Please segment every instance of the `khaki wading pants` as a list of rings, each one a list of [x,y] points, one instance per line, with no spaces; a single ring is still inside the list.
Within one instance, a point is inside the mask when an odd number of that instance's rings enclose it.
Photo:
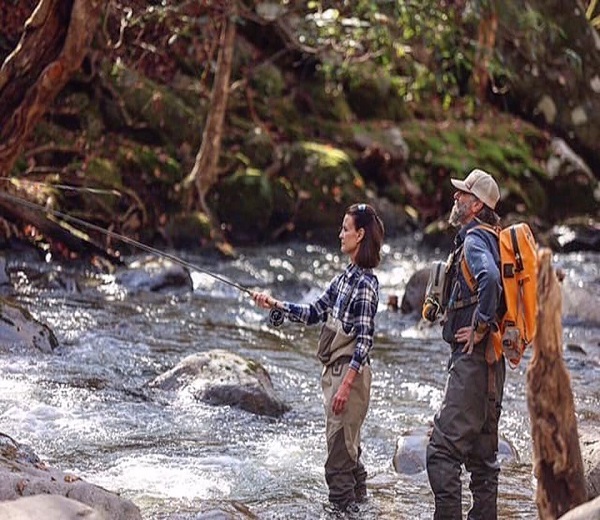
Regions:
[[[348,402],[342,414],[335,415],[332,410],[332,401],[343,380],[346,373],[349,369],[349,358],[344,357],[323,368],[321,380],[326,419],[326,429],[328,456],[325,465],[325,475],[329,490],[329,500],[343,507],[352,502],[366,498],[366,481],[367,473],[360,459],[361,450],[360,445],[360,431],[368,410],[372,372],[369,365],[365,365],[353,382]]]

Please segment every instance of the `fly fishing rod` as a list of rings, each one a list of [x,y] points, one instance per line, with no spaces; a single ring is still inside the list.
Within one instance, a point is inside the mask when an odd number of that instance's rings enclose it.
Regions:
[[[35,186],[50,187],[54,189],[66,191],[83,192],[121,197],[121,193],[115,189],[107,189],[88,187],[76,186],[61,184],[50,183],[25,179],[19,179],[11,177],[0,177],[0,181],[6,182],[18,187],[22,184],[26,184]]]
[[[253,291],[246,287],[238,283],[200,267],[181,258],[143,243],[131,238],[106,229],[94,224],[60,211],[51,209],[36,203],[14,196],[0,190],[0,198],[4,199],[36,211],[48,214],[60,219],[97,232],[104,235],[150,253],[159,257],[165,258],[188,269],[202,273],[251,296],[253,295]],[[285,316],[284,310],[272,308],[269,313],[269,321],[273,326],[278,327],[283,323]]]

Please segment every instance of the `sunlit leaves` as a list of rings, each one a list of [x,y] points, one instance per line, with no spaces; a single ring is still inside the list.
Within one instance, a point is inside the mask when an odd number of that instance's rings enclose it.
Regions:
[[[469,27],[462,18],[463,13],[456,3],[432,0],[409,1],[403,0],[358,0],[341,3],[307,2],[301,26],[297,28],[302,34],[304,43],[321,52],[322,68],[332,78],[344,76],[344,69],[352,63],[370,61],[386,69],[392,77],[411,77],[412,81],[403,82],[402,94],[407,100],[419,98],[421,92],[437,93],[447,101],[458,95],[460,76],[467,74],[471,67],[475,50],[470,37],[465,32]],[[296,6],[297,14],[300,9],[299,2]]]

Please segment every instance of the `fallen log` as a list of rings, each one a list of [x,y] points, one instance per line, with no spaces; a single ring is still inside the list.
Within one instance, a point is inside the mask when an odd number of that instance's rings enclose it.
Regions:
[[[62,243],[70,251],[77,253],[80,257],[91,258],[95,256],[107,260],[114,265],[118,265],[122,263],[121,259],[101,246],[93,242],[89,236],[81,231],[73,228],[66,223],[54,219],[40,211],[33,211],[25,207],[19,206],[14,202],[15,198],[0,191],[0,215],[5,217],[12,221],[33,226],[47,238]]]
[[[569,375],[562,356],[563,348],[562,325],[562,298],[560,285],[551,262],[552,252],[548,249],[541,249],[538,253],[538,303],[537,330],[532,357],[527,370],[527,398],[532,430],[534,475],[537,479],[536,502],[540,519],[555,519],[587,500],[582,458],[579,444],[573,397]]]

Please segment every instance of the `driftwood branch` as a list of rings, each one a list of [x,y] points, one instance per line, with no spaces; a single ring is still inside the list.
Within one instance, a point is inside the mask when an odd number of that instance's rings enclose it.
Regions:
[[[107,251],[101,246],[93,242],[86,234],[71,227],[67,223],[56,220],[39,211],[34,211],[24,207],[15,204],[14,200],[7,199],[5,195],[0,192],[0,206],[3,212],[11,221],[22,222],[26,222],[33,226],[46,237],[52,237],[52,239],[65,245],[70,251],[75,252],[84,257],[92,257],[96,256],[107,260],[111,263],[116,265],[121,263],[120,259]]]
[[[533,355],[527,370],[527,396],[531,420],[534,463],[534,473],[537,479],[536,502],[540,520],[555,519],[587,500],[582,460],[578,436],[573,397],[570,382],[570,377],[563,360],[562,313],[562,303],[561,288],[551,262],[551,250],[541,249],[538,254],[539,265],[538,280],[538,323]]]

